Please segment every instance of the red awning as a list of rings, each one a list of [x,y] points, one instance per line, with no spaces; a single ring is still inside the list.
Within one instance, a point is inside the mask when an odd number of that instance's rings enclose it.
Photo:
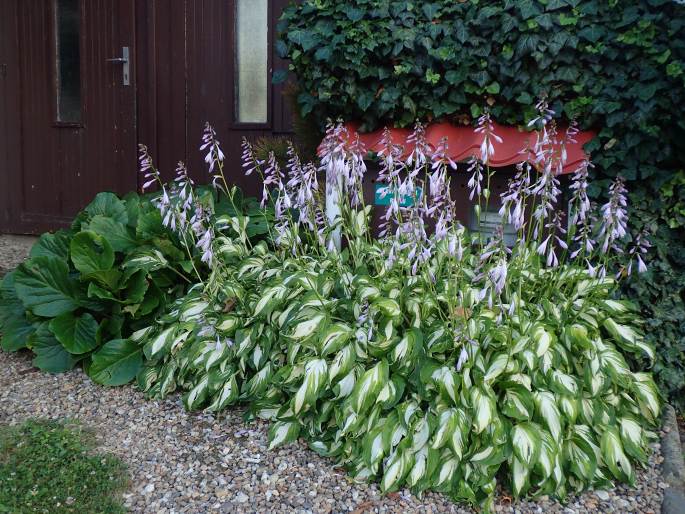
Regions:
[[[431,124],[426,127],[426,139],[433,149],[438,146],[442,138],[446,136],[450,157],[455,161],[467,161],[471,156],[479,157],[484,134],[475,132],[472,126],[455,126],[447,122]],[[502,139],[501,143],[491,138],[494,149],[494,154],[490,160],[490,165],[494,167],[502,167],[533,160],[533,156],[525,149],[534,147],[536,140],[536,131],[526,131],[521,128],[500,125],[493,122],[494,133]],[[566,144],[567,159],[563,170],[563,174],[575,172],[583,161],[589,160],[582,147],[596,135],[592,132],[577,132],[574,138],[576,142]],[[358,123],[349,123],[346,125],[352,141],[357,134],[368,151],[379,152],[382,148],[381,142],[383,135],[383,129],[368,133],[357,133]],[[412,133],[412,129],[391,129],[393,143],[401,145],[405,148],[405,158],[412,151],[413,145],[406,141]]]

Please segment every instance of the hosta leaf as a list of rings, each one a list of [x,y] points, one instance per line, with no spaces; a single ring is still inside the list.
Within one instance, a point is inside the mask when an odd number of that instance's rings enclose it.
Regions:
[[[538,415],[547,427],[551,434],[554,441],[558,443],[561,442],[561,415],[552,393],[545,391],[540,391],[535,393],[534,394],[534,402],[535,402]]]
[[[470,400],[471,398],[471,404],[474,414],[473,424],[474,432],[478,434],[484,431],[490,424],[496,415],[496,407],[494,398],[481,388],[475,387],[471,391]]]
[[[293,400],[292,408],[295,415],[299,415],[304,410],[314,405],[320,392],[326,383],[327,371],[327,364],[325,360],[321,359],[315,359],[307,363],[305,367],[304,381],[298,390]]]
[[[511,433],[511,440],[514,453],[518,459],[525,467],[529,469],[536,464],[540,453],[541,441],[540,434],[540,427],[533,423],[520,423],[513,427]]]
[[[372,302],[372,306],[379,311],[385,316],[389,318],[396,318],[400,316],[401,310],[399,304],[394,300],[390,298],[377,298]]]
[[[571,347],[577,347],[584,350],[592,348],[593,346],[592,342],[589,337],[587,328],[583,325],[578,324],[574,324],[566,329],[565,333],[567,340],[571,343]]]
[[[590,483],[594,477],[597,466],[597,460],[594,449],[585,439],[576,434],[564,442],[564,457],[571,470],[576,476],[580,480],[585,483]]]
[[[296,440],[299,435],[300,429],[299,423],[292,421],[278,421],[273,423],[268,432],[269,446],[269,450]]]
[[[440,489],[442,486],[446,486],[450,484],[454,476],[459,464],[459,460],[455,458],[448,458],[439,463],[436,471],[436,475],[433,484],[436,489]]]
[[[385,493],[399,489],[406,475],[410,472],[414,462],[414,455],[412,451],[408,450],[404,450],[399,448],[395,452],[389,459],[385,467],[383,477],[381,481],[381,491]]]
[[[205,301],[201,299],[195,299],[195,300],[185,303],[182,307],[179,312],[179,321],[183,322],[198,319],[204,316],[205,312],[210,308],[209,302]]]
[[[494,355],[490,362],[483,380],[487,383],[491,382],[504,372],[510,360],[509,354],[505,353],[499,353]]]
[[[619,385],[626,386],[631,382],[631,372],[625,360],[621,354],[612,347],[607,344],[599,353],[599,357],[602,364],[613,381]]]
[[[620,435],[623,446],[626,452],[633,457],[642,462],[646,462],[647,456],[645,450],[645,440],[644,431],[637,419],[631,416],[626,416],[618,419],[620,430]]]
[[[269,362],[251,378],[244,385],[241,394],[241,398],[251,399],[255,399],[259,397],[269,385],[273,372],[273,365]]]
[[[366,465],[375,472],[377,472],[379,465],[384,457],[390,450],[390,440],[383,424],[381,424],[369,432],[364,439],[362,456]]]
[[[428,447],[424,447],[414,455],[414,464],[407,478],[407,483],[410,487],[414,487],[421,481],[426,478],[428,467],[427,463],[429,450]]]
[[[358,381],[352,394],[349,399],[351,406],[356,413],[361,414],[368,410],[376,401],[378,395],[387,381],[389,372],[388,366],[387,362],[381,360],[376,366],[366,371]]]
[[[201,407],[208,397],[209,393],[209,378],[206,374],[199,379],[199,380],[189,391],[188,393],[183,396],[183,403],[187,410],[191,411],[196,410]]]
[[[132,341],[124,339],[110,341],[97,350],[92,356],[92,363],[88,370],[89,375],[95,382],[109,386],[117,386],[125,384],[133,380],[139,372],[143,363],[142,354],[142,350],[138,344]]]
[[[149,360],[155,359],[165,354],[170,348],[177,330],[176,326],[172,325],[152,337],[145,345],[143,350],[145,357]]]
[[[320,354],[323,356],[336,352],[342,348],[352,335],[353,331],[352,327],[344,323],[336,322],[327,327],[321,334],[319,342]]]
[[[457,429],[452,432],[449,442],[450,447],[459,460],[462,458],[466,450],[466,445],[468,441],[470,428],[471,423],[465,411],[458,408],[457,411]]]
[[[260,317],[268,316],[280,302],[282,302],[288,292],[288,288],[284,284],[280,284],[265,289],[261,294],[261,297],[257,303],[254,310],[254,317]]]
[[[574,377],[557,370],[552,370],[549,383],[551,389],[559,394],[574,396],[578,394],[578,383]]]
[[[325,322],[326,318],[325,314],[319,313],[321,314],[315,314],[299,321],[295,322],[291,330],[288,334],[288,337],[295,341],[304,341],[314,336],[320,329],[321,325]]]
[[[645,343],[643,337],[633,328],[629,326],[620,324],[616,322],[611,318],[607,318],[603,324],[604,328],[609,332],[618,345],[625,349],[634,353],[644,352],[652,362],[655,358],[654,350],[649,344]]]
[[[620,435],[615,427],[609,427],[603,432],[600,445],[604,461],[609,469],[615,477],[628,483],[633,484],[635,479],[634,472],[629,460],[625,454],[623,448]]]
[[[390,359],[393,364],[401,368],[412,369],[414,364],[412,358],[416,349],[421,345],[423,340],[421,332],[417,328],[413,328],[406,331],[400,340],[393,348],[390,354]]]
[[[69,353],[77,355],[87,353],[98,347],[100,343],[98,334],[99,324],[90,313],[85,313],[78,318],[74,317],[70,312],[57,317],[50,321],[49,328],[55,336]]]
[[[213,398],[210,404],[207,408],[208,411],[215,412],[221,411],[238,400],[239,396],[239,390],[235,374],[233,374],[229,379],[225,381]]]
[[[522,421],[526,421],[532,418],[533,410],[533,399],[532,395],[526,388],[519,386],[513,386],[506,389],[502,405],[501,403],[502,412],[505,416]]]
[[[356,358],[356,354],[354,346],[349,344],[338,352],[330,365],[329,377],[329,381],[332,385],[335,380],[347,375],[354,365]]]
[[[636,396],[642,413],[650,422],[655,423],[659,416],[660,410],[660,405],[657,387],[651,377],[645,373],[635,373],[633,385],[632,389]]]
[[[450,367],[445,366],[437,369],[432,373],[431,378],[437,385],[440,392],[444,395],[446,399],[450,399],[456,406],[458,395],[458,385],[460,382],[459,378],[456,372]]]
[[[528,487],[528,480],[530,472],[530,467],[514,456],[511,467],[512,481],[512,487],[514,495],[518,497],[525,493]]]
[[[157,367],[148,366],[141,368],[137,376],[137,384],[140,389],[144,391],[150,390],[153,385],[158,381],[159,375],[159,370]]]
[[[542,357],[549,349],[552,343],[552,335],[541,325],[536,325],[532,331],[532,337],[535,343],[535,351],[538,357]]]
[[[437,429],[431,443],[431,448],[435,449],[439,449],[448,444],[451,437],[458,429],[458,420],[459,422],[458,411],[455,409],[447,409],[440,414]]]
[[[76,269],[85,275],[111,269],[114,264],[114,252],[109,242],[103,237],[91,231],[82,231],[75,235],[71,241],[70,246],[71,259]]]
[[[77,297],[77,284],[69,276],[69,271],[66,263],[56,257],[39,256],[28,260],[19,266],[14,276],[15,289],[17,294],[27,309],[31,310],[35,315],[52,318],[75,310],[80,306]]]
[[[558,447],[548,432],[541,429],[539,433],[541,442],[539,455],[537,461],[536,467],[541,470],[540,474],[544,477],[552,477],[555,466],[555,462],[558,451]]]
[[[158,270],[168,266],[168,261],[160,251],[155,249],[144,249],[144,248],[136,251],[127,258],[122,265],[123,268],[128,269],[142,270],[148,272]]]

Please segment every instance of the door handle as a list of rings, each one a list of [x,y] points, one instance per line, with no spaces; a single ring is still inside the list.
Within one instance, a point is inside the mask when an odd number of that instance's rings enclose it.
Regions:
[[[106,62],[118,63],[122,63],[122,83],[125,87],[130,85],[130,52],[129,47],[122,47],[122,55],[123,56],[109,59],[106,59]]]
[[[0,77],[5,78],[6,78],[7,72],[7,64],[3,63],[0,63]]]

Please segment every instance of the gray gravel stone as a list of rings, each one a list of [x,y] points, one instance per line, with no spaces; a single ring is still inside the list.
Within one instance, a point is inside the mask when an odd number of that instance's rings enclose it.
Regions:
[[[35,236],[9,235],[0,234],[0,278],[13,269],[27,257],[31,247],[37,239]]]

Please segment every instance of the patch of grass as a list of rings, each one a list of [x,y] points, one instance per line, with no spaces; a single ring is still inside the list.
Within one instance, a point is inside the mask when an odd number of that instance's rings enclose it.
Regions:
[[[128,481],[125,464],[114,456],[93,453],[94,438],[92,433],[78,425],[61,422],[38,420],[30,420],[19,426],[0,426],[0,512],[61,514],[66,513],[95,513],[110,514],[126,512],[117,497],[126,488]]]

